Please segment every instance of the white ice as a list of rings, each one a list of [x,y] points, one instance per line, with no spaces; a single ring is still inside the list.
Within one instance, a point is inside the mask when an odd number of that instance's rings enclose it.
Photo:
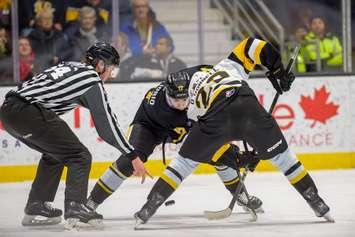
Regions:
[[[321,237],[330,236],[342,237],[355,235],[355,169],[350,170],[326,171],[318,171],[310,172],[318,186],[321,195],[331,207],[332,214],[336,221],[335,223],[327,223],[321,218],[317,218],[298,193],[288,183],[284,176],[280,173],[255,173],[248,176],[246,181],[249,192],[255,194],[263,200],[264,214],[259,214],[257,222],[249,222],[249,215],[242,212],[241,208],[237,207],[230,218],[216,221],[209,221],[202,216],[203,210],[220,210],[226,208],[230,200],[230,196],[216,175],[194,175],[185,180],[178,190],[170,199],[175,200],[176,204],[168,207],[163,205],[148,223],[144,226],[144,230],[134,230],[133,214],[142,206],[149,191],[156,179],[141,185],[139,180],[133,178],[126,181],[117,192],[112,195],[98,210],[105,217],[103,230],[93,230],[89,228],[83,228],[78,231],[63,231],[63,224],[54,226],[30,228],[21,226],[21,219],[23,215],[23,209],[31,182],[6,184],[0,184],[0,236],[48,237],[77,236],[98,236],[102,237],[111,236],[119,237],[142,236],[166,237],[181,236],[185,237],[196,236],[209,236],[240,237],[244,236],[269,237],[291,237],[300,236],[304,237],[317,236]],[[55,206],[62,208],[63,204],[64,183],[62,182],[55,201]],[[93,186],[95,181],[91,181],[89,191]]]

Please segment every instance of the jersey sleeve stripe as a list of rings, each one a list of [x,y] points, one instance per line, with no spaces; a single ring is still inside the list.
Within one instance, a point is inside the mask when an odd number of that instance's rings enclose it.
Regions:
[[[254,52],[254,59],[256,60],[254,60],[256,64],[261,64],[261,57],[260,59],[261,52],[264,47],[266,44],[266,42],[264,41],[260,41],[257,46]]]
[[[131,146],[128,143],[123,135],[123,133],[120,127],[119,126],[117,121],[113,115],[103,88],[103,87],[101,83],[99,83],[99,87],[103,98],[102,99],[103,103],[104,103],[103,107],[104,107],[109,124],[111,128],[111,130],[115,137],[119,145],[123,151],[123,152],[128,153],[129,153],[133,150]]]
[[[249,37],[248,39],[247,37],[247,41],[244,49],[244,54],[248,60],[249,59],[254,65],[255,63],[254,64],[254,59],[253,57],[249,55],[250,48],[254,41],[254,39]]]
[[[249,72],[253,70],[255,65],[253,61],[249,59],[245,53],[246,50],[245,49],[248,39],[245,39],[235,47],[232,53],[233,54],[243,63],[241,65]],[[233,57],[230,57],[231,60],[233,60]]]

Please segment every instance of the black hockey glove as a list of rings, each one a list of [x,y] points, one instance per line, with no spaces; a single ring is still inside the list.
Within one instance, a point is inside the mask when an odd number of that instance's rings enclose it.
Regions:
[[[236,158],[236,166],[239,168],[246,168],[252,172],[253,172],[260,161],[257,157],[257,155],[252,151],[245,151],[243,152],[239,152],[239,153]]]
[[[289,90],[295,78],[294,74],[291,72],[287,73],[281,63],[278,63],[274,69],[272,69],[266,73],[267,78],[269,79],[276,91],[280,94]]]

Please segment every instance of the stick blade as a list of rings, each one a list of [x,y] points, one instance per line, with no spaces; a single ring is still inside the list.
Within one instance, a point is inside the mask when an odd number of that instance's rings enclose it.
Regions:
[[[232,214],[232,209],[230,209],[229,207],[225,209],[220,211],[204,211],[204,216],[209,220],[215,220],[224,219],[228,217]]]

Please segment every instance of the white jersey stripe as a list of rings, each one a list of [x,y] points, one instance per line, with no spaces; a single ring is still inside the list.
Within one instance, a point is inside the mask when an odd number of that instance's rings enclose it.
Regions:
[[[57,88],[66,84],[73,80],[89,75],[94,74],[92,70],[88,70],[90,71],[85,71],[75,75],[69,77],[63,80],[48,87],[45,87],[45,85],[52,82],[51,80],[47,80],[44,82],[36,84],[31,85],[34,86],[43,86],[43,87],[25,92],[26,93],[21,93],[21,90],[19,90],[19,92],[22,96],[26,96],[31,95],[37,93],[43,92],[44,90],[48,90]],[[25,87],[26,90],[30,89],[31,87],[30,85],[29,87]],[[97,82],[98,81],[98,77],[96,73],[97,78],[93,77],[91,78],[95,78]]]
[[[258,45],[261,41],[257,39],[254,39],[253,42],[250,47],[248,51],[248,55],[254,62],[256,61],[254,57],[254,53]]]
[[[89,85],[91,81],[92,82],[97,81],[95,77],[91,77],[84,80],[78,80],[78,82],[62,89],[61,90],[53,91],[55,92],[45,94],[41,96],[37,96],[36,98],[40,100],[45,100],[43,99],[51,98],[57,96],[61,96],[59,95],[67,93],[77,88],[86,84]],[[73,97],[71,96],[63,97],[59,99],[51,100],[51,102],[56,102],[62,100],[68,100],[66,99]],[[79,93],[74,93],[77,94]],[[85,89],[84,91],[86,91]]]
[[[104,96],[105,94],[104,90],[101,84],[97,85],[99,86],[101,92],[102,98],[103,103],[107,103],[105,104],[103,104],[104,110],[105,108],[106,116],[107,117],[112,133],[113,131],[114,136],[116,139],[119,145],[126,153],[130,153],[133,148],[129,147],[128,149],[125,145],[119,137],[120,137],[118,133],[123,134],[124,134],[122,130],[117,121],[112,121],[113,118],[114,120],[114,116],[108,112],[107,105],[108,107],[108,105]],[[113,123],[114,122],[116,124],[119,130],[120,131],[116,131],[115,127]]]

